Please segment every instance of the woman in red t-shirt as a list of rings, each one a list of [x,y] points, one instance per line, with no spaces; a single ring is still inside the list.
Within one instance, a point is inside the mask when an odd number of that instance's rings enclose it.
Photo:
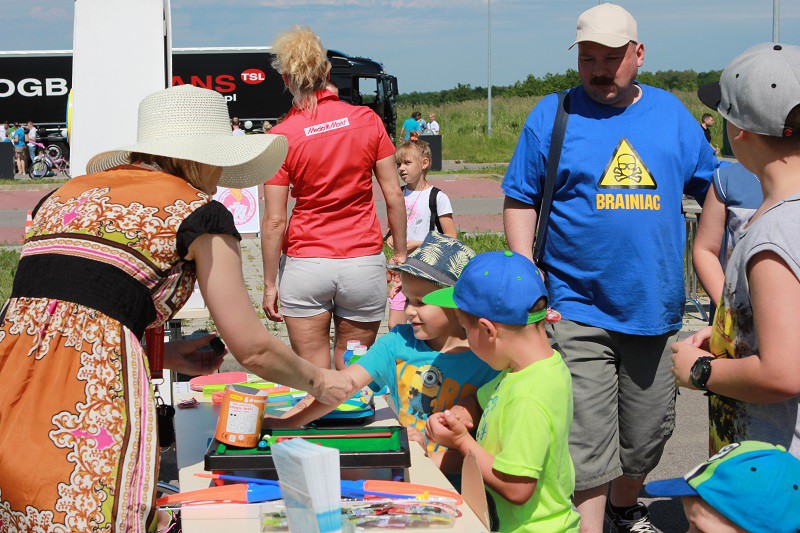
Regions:
[[[293,97],[293,106],[281,123],[271,129],[271,133],[287,136],[290,151],[282,168],[275,177],[265,183],[266,212],[262,222],[262,251],[265,280],[263,308],[270,320],[285,320],[293,349],[302,357],[322,367],[330,367],[330,325],[333,318],[336,333],[335,358],[337,368],[344,368],[342,357],[348,340],[359,340],[368,346],[373,343],[385,311],[387,289],[383,241],[373,196],[373,171],[386,202],[389,226],[397,244],[392,261],[399,264],[405,261],[405,209],[394,158],[395,148],[381,120],[371,109],[342,102],[326,86],[330,71],[330,63],[318,36],[307,28],[297,27],[278,36],[273,46],[274,65]],[[286,211],[290,187],[296,202],[287,228]]]

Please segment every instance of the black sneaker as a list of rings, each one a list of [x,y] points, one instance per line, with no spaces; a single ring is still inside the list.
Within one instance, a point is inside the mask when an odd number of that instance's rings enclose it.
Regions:
[[[649,520],[649,515],[647,507],[641,501],[632,507],[626,508],[620,513],[615,512],[611,507],[610,501],[607,501],[605,513],[606,517],[612,524],[612,530],[621,533],[659,533],[659,530],[655,528]]]

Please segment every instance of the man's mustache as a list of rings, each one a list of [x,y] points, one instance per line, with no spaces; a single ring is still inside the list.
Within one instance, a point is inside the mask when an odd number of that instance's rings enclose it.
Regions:
[[[594,77],[590,80],[590,84],[595,85],[608,85],[613,84],[614,80],[613,78],[607,77]]]

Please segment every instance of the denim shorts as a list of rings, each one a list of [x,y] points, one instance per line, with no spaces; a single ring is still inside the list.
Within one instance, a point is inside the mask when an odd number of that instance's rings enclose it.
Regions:
[[[563,319],[547,329],[554,349],[560,350],[573,378],[574,413],[570,439],[570,450],[576,473],[576,490],[587,490],[604,484],[622,475],[633,478],[644,476],[657,466],[666,443],[674,430],[676,389],[671,369],[671,345],[677,338],[677,331],[654,336],[623,334]]]
[[[280,312],[287,317],[311,317],[326,311],[332,311],[336,316],[358,322],[370,322],[381,321],[385,315],[388,292],[386,280],[386,261],[383,253],[370,256],[340,259],[324,258],[296,258],[285,255],[281,257],[278,281],[279,287]]]

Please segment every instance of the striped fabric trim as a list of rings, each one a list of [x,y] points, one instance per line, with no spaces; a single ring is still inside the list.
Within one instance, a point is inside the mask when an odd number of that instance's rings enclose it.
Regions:
[[[157,271],[149,264],[139,259],[123,246],[110,245],[106,242],[96,242],[64,237],[54,237],[30,242],[22,250],[21,257],[32,256],[44,254],[61,254],[85,258],[116,266],[150,289],[154,288],[161,280]]]

